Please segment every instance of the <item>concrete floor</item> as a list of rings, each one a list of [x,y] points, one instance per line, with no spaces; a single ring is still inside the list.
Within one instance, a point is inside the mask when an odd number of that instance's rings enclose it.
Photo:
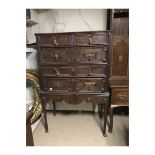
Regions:
[[[99,118],[97,113],[84,112],[78,113],[80,112],[57,112],[56,116],[53,116],[52,112],[47,112],[47,117],[48,121],[49,131],[48,133],[45,133],[43,122],[43,118],[33,133],[34,141],[35,146],[128,146],[129,144],[129,119],[128,115],[120,114],[114,115],[114,124],[113,133],[109,133],[108,130],[108,124],[107,127],[107,137],[103,137],[101,130],[101,125],[103,125],[103,123]]]

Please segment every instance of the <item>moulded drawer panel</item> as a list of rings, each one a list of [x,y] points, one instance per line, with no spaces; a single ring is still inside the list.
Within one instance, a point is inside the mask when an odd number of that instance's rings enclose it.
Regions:
[[[42,74],[44,77],[68,77],[72,76],[72,68],[70,67],[62,67],[54,66],[56,67],[51,66],[49,67],[43,67],[41,68]]]
[[[71,46],[72,44],[72,35],[70,34],[47,34],[43,35],[39,35],[38,38],[39,46],[55,47],[66,46]]]
[[[101,45],[108,44],[109,40],[108,39],[108,33],[104,32],[100,32],[96,33],[75,33],[74,36],[74,45],[81,46],[86,46]]]
[[[62,79],[56,78],[44,78],[43,81],[43,86],[45,91],[52,92],[57,92],[55,91],[59,92],[61,91],[68,92],[72,90],[71,87],[71,83],[70,79],[64,79],[60,78]]]
[[[71,61],[70,54],[70,50],[72,49],[68,48],[63,49],[65,48],[41,48],[40,51],[40,60],[42,64],[55,64],[68,63]]]
[[[122,105],[129,105],[129,93],[128,89],[123,88],[121,89],[113,89],[112,92],[112,104],[116,104],[117,106],[117,104]]]
[[[95,78],[97,79],[91,78],[86,78],[88,79],[82,78],[77,78],[79,79],[75,79],[75,91],[80,92],[99,92],[97,93],[103,92],[107,92],[108,90],[108,80],[106,79],[101,79],[97,78],[99,79]]]
[[[108,49],[107,48],[109,47],[105,46],[103,47],[79,47],[75,48],[75,62],[80,64],[81,63],[91,64],[95,64],[99,63],[102,64],[106,62],[107,62],[107,51]]]
[[[76,69],[76,76],[83,77],[107,77],[108,75],[108,69],[107,67],[109,66],[105,65],[80,65],[82,66],[77,66]]]

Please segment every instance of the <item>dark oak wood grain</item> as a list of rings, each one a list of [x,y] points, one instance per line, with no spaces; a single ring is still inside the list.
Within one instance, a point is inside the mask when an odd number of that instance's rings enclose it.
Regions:
[[[60,101],[64,101],[70,104],[79,104],[84,101],[88,103],[93,103],[102,104],[104,107],[104,125],[102,130],[105,137],[106,135],[106,131],[107,115],[109,100],[109,59],[109,43],[110,31],[90,31],[86,32],[78,32],[62,33],[58,33],[36,34],[37,45],[39,54],[38,59],[40,79],[42,101],[43,110],[46,114],[45,106],[48,100],[52,99],[54,101],[53,103],[54,110],[55,108],[55,103]],[[46,131],[48,131],[47,118],[45,113],[45,127]],[[55,110],[53,113],[56,114]]]

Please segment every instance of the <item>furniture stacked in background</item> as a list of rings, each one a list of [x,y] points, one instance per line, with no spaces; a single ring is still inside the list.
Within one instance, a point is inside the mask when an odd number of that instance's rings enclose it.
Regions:
[[[39,93],[40,89],[38,75],[37,71],[38,69],[37,60],[37,56],[36,43],[30,43],[28,39],[29,38],[26,38],[26,81],[27,91],[26,98],[27,96],[26,105],[27,107],[26,111],[28,111],[32,110],[33,112],[33,114],[31,118],[30,123],[34,123],[40,116],[42,113],[42,108]],[[30,28],[37,24],[39,24],[34,20],[36,20],[35,16],[35,12],[31,9],[26,9],[26,27],[28,30],[28,26]],[[28,89],[31,88],[33,89]],[[27,37],[27,34],[26,36]]]
[[[109,100],[109,41],[110,31],[88,31],[86,32],[81,32],[59,33],[40,33],[36,34],[37,48],[38,52],[38,56],[39,74],[41,90],[40,94],[41,98],[44,116],[45,122],[45,130],[47,133],[48,129],[46,110],[46,104],[48,100],[52,99],[54,107],[54,115],[55,113],[55,102],[64,101],[70,104],[78,104],[83,102],[81,101],[85,101],[88,103],[103,105],[104,109],[104,123],[102,131],[104,136],[106,135],[107,112],[109,105],[108,106]]]
[[[111,48],[111,56],[110,60],[111,60],[110,74],[110,78],[111,98],[111,105],[109,108],[110,124],[109,128],[109,132],[112,132],[113,126],[113,111],[115,107],[129,106],[129,10],[127,9],[111,9],[113,10],[108,10],[108,27],[112,32],[112,38],[110,42]]]

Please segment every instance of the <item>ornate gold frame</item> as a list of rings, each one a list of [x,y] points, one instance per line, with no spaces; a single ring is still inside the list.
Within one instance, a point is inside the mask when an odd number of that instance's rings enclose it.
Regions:
[[[37,119],[41,114],[42,116],[42,107],[39,93],[40,89],[38,76],[37,72],[33,70],[28,70],[27,68],[26,73],[26,84],[27,86],[31,86],[34,92],[34,98],[33,111],[33,115],[31,119],[31,123],[32,123],[37,120]]]

